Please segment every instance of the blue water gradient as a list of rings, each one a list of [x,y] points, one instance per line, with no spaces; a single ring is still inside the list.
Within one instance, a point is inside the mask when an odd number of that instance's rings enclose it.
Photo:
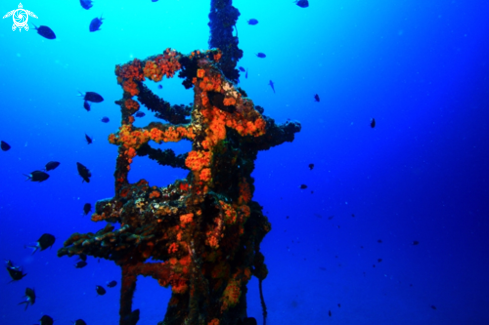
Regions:
[[[234,0],[241,13],[237,29],[244,56],[239,64],[250,72],[239,84],[266,113],[280,123],[288,119],[301,121],[302,130],[293,141],[259,154],[254,174],[256,190],[254,199],[261,204],[272,225],[272,229],[261,246],[270,272],[263,286],[268,310],[268,324],[489,324],[489,189],[489,2],[484,0],[453,1],[311,0],[309,8],[299,8],[290,0]],[[98,297],[94,287],[120,278],[120,269],[111,262],[88,257],[88,267],[75,269],[76,258],[57,258],[56,252],[73,232],[92,232],[104,227],[82,215],[83,204],[114,196],[114,172],[117,150],[106,138],[119,127],[120,113],[114,102],[123,96],[114,74],[115,65],[156,54],[169,47],[184,53],[207,48],[209,0],[116,1],[96,0],[91,10],[84,10],[77,1],[26,1],[21,4],[39,18],[28,17],[29,31],[12,31],[12,17],[0,20],[0,139],[13,146],[8,152],[0,151],[0,258],[22,266],[28,276],[12,284],[5,268],[0,271],[0,324],[34,324],[46,313],[60,325],[81,318],[89,324],[118,324],[119,285]],[[141,310],[140,324],[155,324],[163,319],[171,292],[150,278],[139,278],[133,306]],[[185,171],[160,166],[147,159],[135,158],[129,178],[132,183],[144,177],[153,185],[164,186],[186,175]],[[173,104],[189,104],[193,93],[184,89],[177,78],[163,81],[163,90],[147,84]],[[23,175],[42,168],[51,159],[62,163],[45,183],[26,182]],[[257,280],[250,281],[248,297],[249,315],[262,322]],[[32,244],[46,231],[57,237],[53,248],[33,254],[23,246]],[[106,99],[86,112],[77,91],[96,91]],[[25,310],[21,303],[26,286],[36,289],[37,303]],[[50,26],[57,36],[53,41],[37,35],[33,24]],[[86,185],[77,174],[76,161],[92,170],[92,181]],[[104,17],[101,30],[90,34],[88,27],[93,17]],[[18,7],[18,1],[0,1],[1,16]],[[190,143],[167,145],[178,152],[190,151]],[[144,108],[146,115],[135,123],[142,126],[156,119]],[[93,144],[87,146],[84,133],[93,137]],[[260,22],[253,27],[246,22],[253,17]],[[111,119],[107,125],[99,121],[104,115]],[[370,128],[370,118],[376,118],[376,128]],[[266,53],[266,59],[255,57],[258,52]],[[273,79],[276,93],[268,85]]]

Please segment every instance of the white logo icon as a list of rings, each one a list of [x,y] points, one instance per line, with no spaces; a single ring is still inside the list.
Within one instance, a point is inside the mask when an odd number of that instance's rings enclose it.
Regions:
[[[34,13],[24,9],[21,3],[19,3],[18,8],[18,9],[8,12],[3,18],[7,18],[8,17],[13,16],[13,20],[14,24],[12,26],[12,30],[15,31],[17,27],[18,29],[19,27],[19,32],[24,28],[27,32],[29,29],[29,27],[27,23],[28,21],[28,15],[37,19],[38,18]]]

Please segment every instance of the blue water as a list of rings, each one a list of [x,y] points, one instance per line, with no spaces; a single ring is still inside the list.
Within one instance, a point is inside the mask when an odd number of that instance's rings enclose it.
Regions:
[[[265,114],[282,123],[288,119],[301,121],[302,129],[294,141],[259,153],[254,174],[256,189],[254,199],[261,204],[273,227],[261,245],[270,272],[263,286],[270,324],[489,324],[489,167],[489,2],[481,0],[465,1],[310,1],[310,7],[302,9],[289,0],[240,0],[233,3],[242,12],[237,27],[244,56],[238,64],[250,70],[248,79],[242,77],[240,85],[255,103],[265,108]],[[0,273],[0,324],[34,324],[46,313],[59,325],[81,318],[89,324],[118,324],[119,285],[97,297],[94,286],[120,279],[120,270],[114,263],[89,257],[87,268],[75,269],[76,258],[56,257],[56,252],[71,233],[95,231],[104,226],[82,215],[83,204],[114,196],[114,172],[117,149],[106,138],[119,127],[120,113],[114,102],[123,96],[114,74],[115,65],[157,54],[169,47],[184,53],[207,48],[209,0],[96,1],[88,12],[74,1],[26,1],[21,4],[39,18],[29,18],[30,31],[12,31],[12,18],[0,20],[0,139],[12,145],[10,151],[0,151],[0,258],[21,266],[28,276],[12,284],[4,267]],[[139,278],[133,306],[141,310],[140,324],[155,324],[163,319],[171,290],[159,286],[152,278]],[[133,183],[144,177],[153,185],[164,186],[187,174],[137,157],[128,178]],[[176,78],[163,81],[164,88],[158,92],[174,104],[190,104],[193,92],[183,89]],[[44,183],[26,182],[23,175],[42,168],[51,159],[62,163]],[[257,280],[249,282],[248,313],[262,322]],[[33,244],[45,231],[57,236],[53,248],[33,254],[23,246]],[[77,91],[97,91],[106,99],[86,112]],[[26,286],[36,289],[37,301],[25,311],[21,304]],[[88,166],[93,175],[90,184],[80,182],[75,161]],[[33,24],[50,26],[56,34],[56,40],[47,40],[36,33]],[[1,16],[17,8],[19,1],[3,0],[0,4]],[[93,18],[103,16],[102,30],[90,34],[88,27]],[[155,119],[145,109],[146,116],[135,123],[141,127]],[[178,153],[191,150],[188,144],[171,145]],[[245,22],[253,17],[260,22],[254,27]],[[94,138],[91,146],[86,143],[84,133]],[[111,119],[107,125],[99,121],[104,115]],[[370,128],[370,118],[376,118],[376,128]],[[266,53],[266,59],[255,57],[258,52]],[[276,93],[267,85],[273,79]]]

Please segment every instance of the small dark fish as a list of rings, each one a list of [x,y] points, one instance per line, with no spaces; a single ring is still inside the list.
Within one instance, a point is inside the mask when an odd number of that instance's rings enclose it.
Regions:
[[[341,304],[339,303],[337,304],[339,308],[341,308]]]
[[[311,163],[312,164],[310,164],[307,166],[311,169],[309,170],[313,170],[314,166],[315,165]]]
[[[78,261],[75,265],[75,268],[83,268],[83,267],[87,266],[88,263],[86,261],[80,260],[82,261]]]
[[[250,19],[249,21],[248,19],[248,24],[250,25],[254,25],[258,24],[258,20],[256,19]]]
[[[379,243],[382,243],[382,240],[380,239],[376,241]]]
[[[151,0],[151,2],[157,2],[159,0]]]
[[[240,67],[237,68],[242,72],[245,72],[246,71],[245,68],[244,68],[240,66]]]
[[[84,179],[82,180],[88,183],[90,182],[91,173],[88,169],[88,168],[81,164],[82,163],[77,162],[77,168],[79,175]]]
[[[107,287],[112,288],[116,286],[117,284],[118,283],[114,280],[112,281],[111,281],[107,283]]]
[[[2,140],[0,146],[3,151],[7,151],[11,149],[11,146],[7,143],[3,141]]]
[[[355,217],[355,214],[351,214],[351,217]]]
[[[27,175],[23,174],[27,177],[28,177],[28,180],[35,182],[42,182],[48,179],[49,177],[50,176],[46,173],[42,171],[35,171]]]
[[[146,115],[144,114],[146,113],[140,111],[136,112],[135,116],[138,117],[143,117]]]
[[[163,89],[163,87],[160,83],[158,86],[158,89]]]
[[[86,203],[85,205],[84,203],[83,211],[84,215],[88,215],[88,214],[92,209],[92,207],[90,203]]]
[[[432,305],[430,307],[434,310],[438,309],[435,307],[437,306]]]
[[[376,124],[375,118],[371,118],[370,124],[371,128],[373,128],[377,125]]]
[[[73,321],[71,322],[75,325],[87,325],[85,321],[81,319],[79,319],[75,321]]]
[[[302,8],[307,8],[309,5],[308,0],[297,0],[299,1],[295,1],[296,5]]]
[[[248,77],[248,70],[247,68],[245,75],[246,80]]]
[[[270,79],[269,84],[271,87],[274,93],[275,93],[274,84],[272,80],[271,81]]]
[[[36,29],[38,34],[48,39],[55,39],[56,37],[55,33],[50,28],[46,26],[42,26],[42,25],[38,27],[34,25],[35,29]]]
[[[88,144],[91,144],[93,142],[91,137],[90,137],[86,134],[85,133],[85,137]]]
[[[86,100],[85,99],[83,106],[85,110],[86,108],[86,111],[90,111],[91,109],[89,102]]]
[[[94,18],[91,22],[89,28],[90,32],[94,32],[100,30],[100,26],[104,23],[102,22],[103,18],[101,17],[99,18]]]
[[[328,316],[331,317],[332,315],[332,313],[330,309],[328,312]]]
[[[18,266],[14,266],[13,262],[10,260],[5,260],[7,267],[8,268],[18,270],[21,268]]]
[[[262,58],[266,58],[266,54],[260,52],[256,54],[257,57]]]
[[[45,171],[50,171],[56,169],[60,164],[60,163],[55,161],[51,161],[47,163],[45,167]]]
[[[415,240],[413,241],[413,245],[418,245],[419,243],[419,241]]]
[[[19,305],[22,304],[26,304],[25,311],[29,305],[33,305],[35,303],[36,297],[34,290],[30,288],[26,288],[25,294],[26,300],[24,301],[19,303]]]
[[[40,321],[40,325],[53,325],[54,323],[54,322],[53,318],[47,315],[43,315],[39,321]]]
[[[301,186],[300,184],[300,189],[306,189],[307,187],[307,185],[303,184]]]
[[[103,117],[101,120],[101,122],[106,123],[107,123],[111,120],[107,117]]]
[[[16,281],[20,280],[25,276],[28,274],[24,274],[22,270],[19,269],[19,267],[11,267],[7,266],[7,270],[9,274],[12,279],[12,281]]]
[[[378,261],[379,263],[382,262],[382,258],[379,258]]]
[[[316,102],[320,102],[320,99],[318,94],[316,94],[315,93],[314,98]]]
[[[140,316],[140,311],[141,310],[137,309],[133,311],[128,315],[123,318],[125,325],[136,325],[139,320]]]
[[[335,216],[330,216],[329,215],[328,220],[332,220],[334,217]]]
[[[33,249],[33,254],[39,249],[42,251],[50,247],[52,247],[55,242],[55,236],[51,235],[52,234],[45,233],[39,238],[36,244],[36,246],[28,246]]]
[[[80,0],[80,3],[83,8],[87,10],[88,10],[93,6],[92,2],[94,1],[91,0]]]
[[[81,96],[83,96],[85,101],[87,101],[95,103],[99,103],[105,100],[104,99],[100,94],[93,92],[88,92],[84,93],[84,94],[80,92]]]
[[[96,287],[96,291],[98,295],[103,295],[107,292],[106,291],[102,286],[97,285]]]

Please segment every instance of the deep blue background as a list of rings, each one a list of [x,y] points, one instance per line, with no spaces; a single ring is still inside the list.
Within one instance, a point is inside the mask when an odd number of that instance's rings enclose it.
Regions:
[[[259,154],[254,174],[256,190],[254,199],[262,205],[273,226],[262,245],[270,273],[263,286],[270,324],[489,324],[489,191],[489,41],[489,4],[486,0],[460,1],[310,1],[310,8],[302,9],[289,0],[241,0],[233,3],[242,12],[237,27],[244,56],[239,64],[250,70],[248,79],[242,78],[240,86],[279,123],[289,118],[303,123],[295,141]],[[59,325],[81,317],[89,324],[118,324],[119,285],[98,298],[94,287],[121,276],[115,264],[90,258],[85,269],[74,269],[76,258],[56,258],[56,252],[72,232],[96,231],[104,226],[81,216],[84,203],[113,196],[116,147],[107,143],[108,134],[117,130],[120,114],[114,102],[123,95],[114,75],[114,65],[156,54],[169,47],[184,53],[207,48],[209,2],[204,0],[116,1],[97,0],[89,11],[82,9],[78,1],[22,1],[24,8],[35,13],[39,19],[29,18],[30,31],[11,31],[12,18],[0,21],[0,138],[13,146],[9,152],[0,152],[0,258],[22,265],[28,276],[12,284],[5,268],[0,273],[0,324],[34,324],[44,313],[52,316]],[[163,319],[170,292],[151,279],[140,278],[133,305],[141,310],[141,324],[154,324]],[[163,168],[146,159],[134,159],[129,181],[145,178],[153,185],[163,186],[186,175],[186,171]],[[184,90],[177,78],[163,81],[164,89],[156,91],[174,104],[191,103],[193,92]],[[23,175],[42,168],[52,159],[62,162],[45,183],[26,182]],[[58,237],[53,249],[33,254],[23,246],[33,243],[46,231]],[[249,315],[262,321],[256,279],[249,284]],[[77,91],[97,91],[106,99],[85,112]],[[39,298],[27,311],[19,305],[26,287],[34,287]],[[75,168],[77,160],[92,170],[91,184],[82,183]],[[58,39],[46,40],[36,33],[33,24],[51,26]],[[100,32],[88,33],[89,21],[102,14],[105,19]],[[0,3],[1,16],[18,7],[18,1],[4,0]],[[171,145],[178,153],[190,150],[189,143]],[[136,125],[148,124],[153,117],[148,113]],[[255,27],[245,23],[250,17],[260,20]],[[84,132],[95,138],[89,147],[85,141]],[[373,116],[378,124],[373,130],[368,124]],[[276,95],[268,85],[269,79],[275,82]],[[99,121],[105,115],[112,120],[107,125]],[[258,51],[268,54],[264,60],[255,56]],[[316,92],[322,98],[320,103],[313,102]]]

